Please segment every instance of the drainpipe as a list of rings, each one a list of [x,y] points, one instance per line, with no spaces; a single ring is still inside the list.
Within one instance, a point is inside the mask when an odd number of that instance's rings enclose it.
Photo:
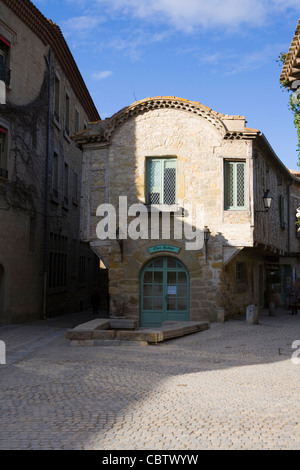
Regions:
[[[52,89],[52,50],[50,46],[49,53],[49,57],[45,56],[46,63],[48,68],[49,77],[48,82],[48,111],[47,134],[47,143],[46,166],[45,195],[45,207],[44,230],[44,249],[43,272],[43,311],[42,313],[43,319],[46,319],[46,302],[47,288],[48,252],[48,209],[49,201],[48,197],[49,187],[49,170],[50,162],[51,140],[51,111]]]

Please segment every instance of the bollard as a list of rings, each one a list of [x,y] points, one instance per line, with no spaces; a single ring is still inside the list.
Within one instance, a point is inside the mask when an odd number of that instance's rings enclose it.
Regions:
[[[269,305],[269,316],[275,316],[275,304],[274,302],[270,302]]]
[[[246,313],[246,317],[247,323],[252,324],[258,324],[258,309],[256,305],[249,305],[247,308]]]

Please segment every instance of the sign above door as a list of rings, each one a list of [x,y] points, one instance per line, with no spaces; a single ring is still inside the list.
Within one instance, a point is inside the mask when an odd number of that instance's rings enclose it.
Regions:
[[[175,246],[171,245],[157,245],[149,248],[149,252],[152,254],[159,252],[169,252],[176,253],[176,254],[180,251],[180,247]]]

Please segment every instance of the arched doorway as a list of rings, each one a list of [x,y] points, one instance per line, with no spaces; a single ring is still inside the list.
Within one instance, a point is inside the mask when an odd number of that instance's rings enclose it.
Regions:
[[[4,320],[4,308],[5,304],[4,299],[4,291],[5,293],[4,284],[5,272],[3,267],[0,263],[0,325]]]
[[[160,257],[152,260],[145,266],[141,274],[141,326],[146,327],[154,327],[161,326],[164,321],[188,321],[190,316],[189,311],[189,292],[190,288],[188,271],[182,263],[173,257]]]

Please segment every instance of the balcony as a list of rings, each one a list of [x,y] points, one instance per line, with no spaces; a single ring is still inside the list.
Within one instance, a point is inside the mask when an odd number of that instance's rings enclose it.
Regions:
[[[11,70],[6,66],[2,64],[0,64],[0,81],[4,81],[5,85],[8,86],[10,85],[11,75]]]

